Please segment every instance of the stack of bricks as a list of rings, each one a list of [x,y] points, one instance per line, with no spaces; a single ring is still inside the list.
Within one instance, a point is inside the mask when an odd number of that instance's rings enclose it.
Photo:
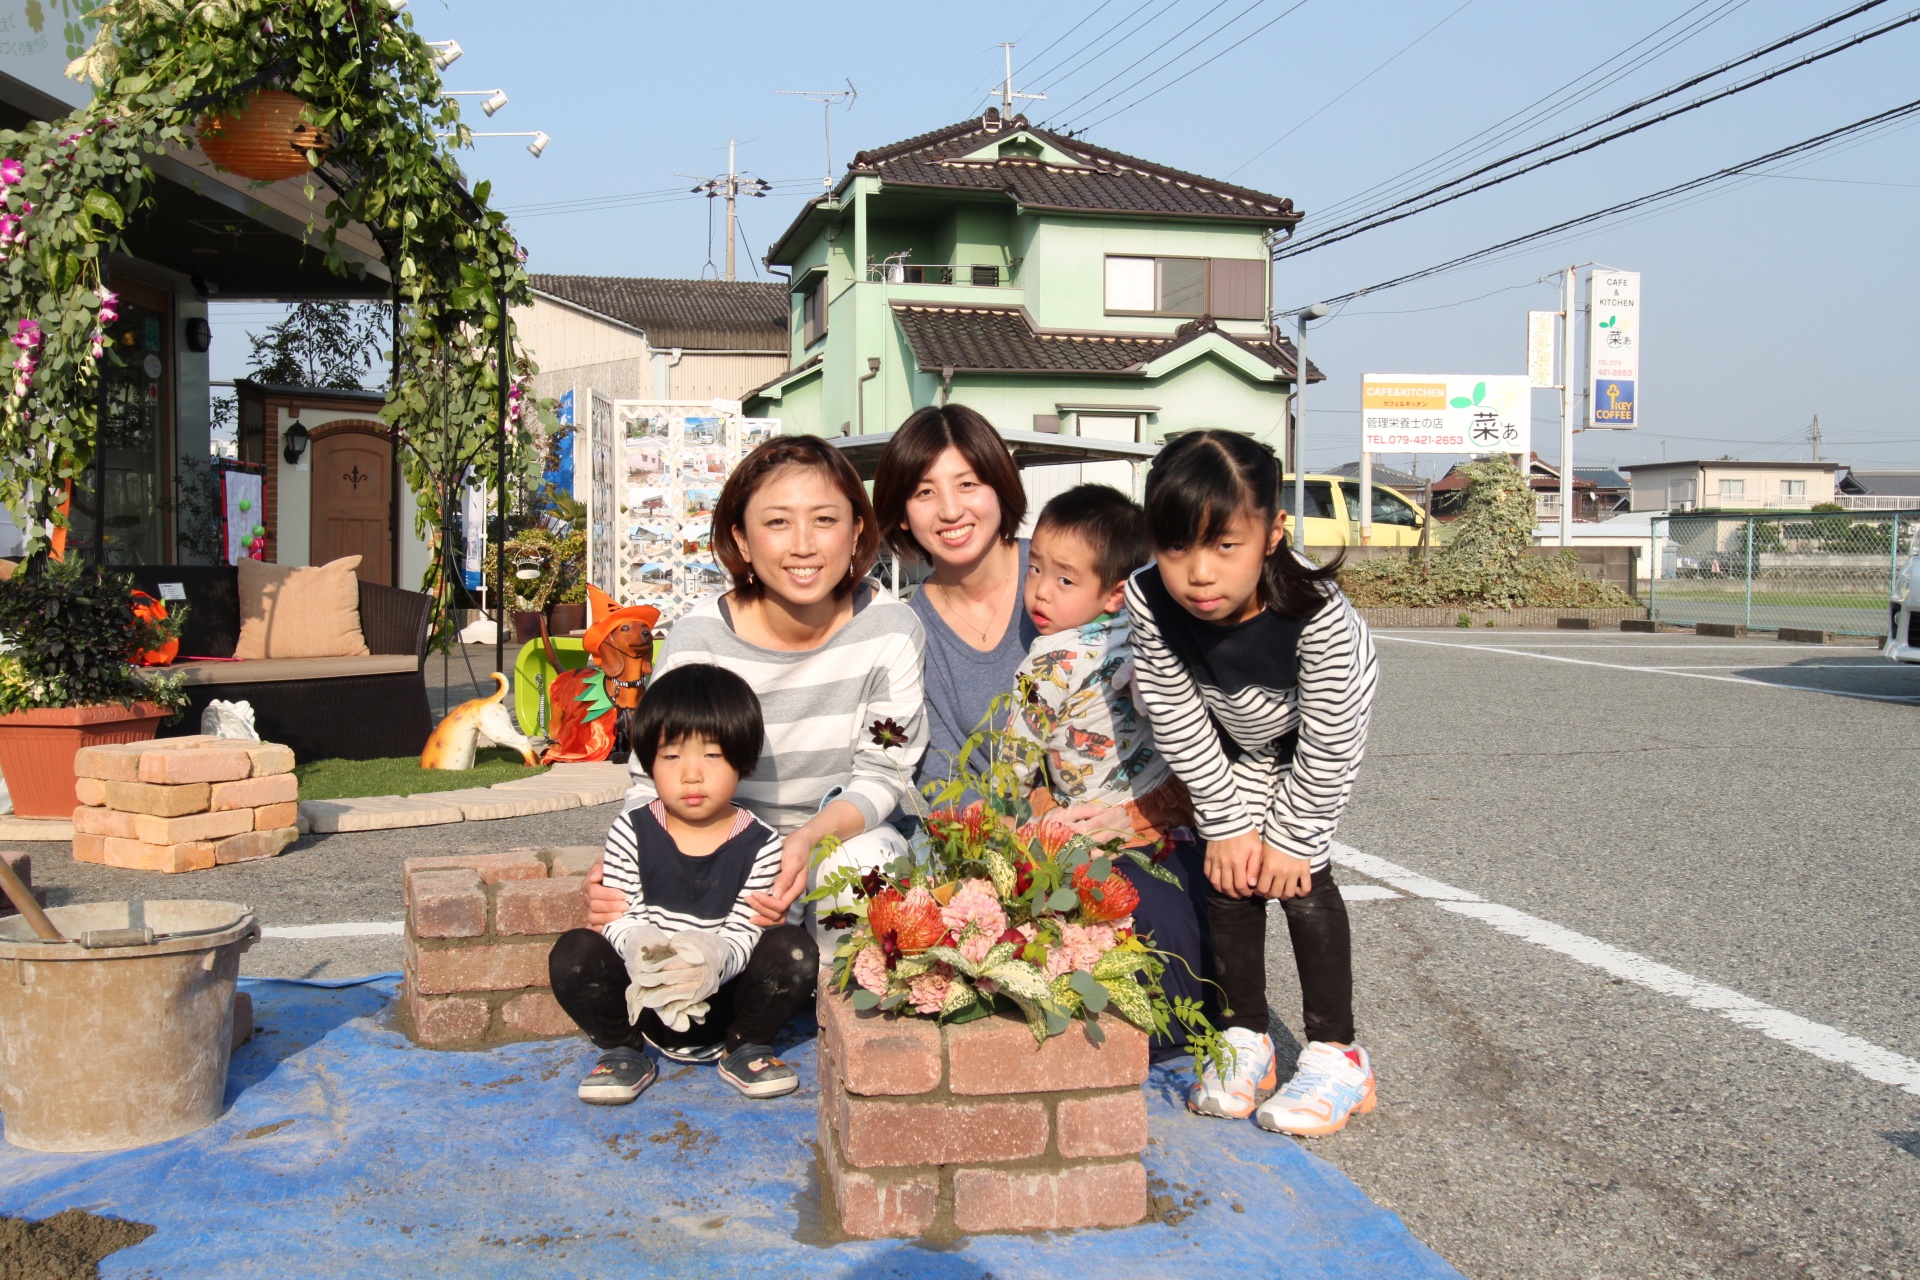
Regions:
[[[286,746],[258,741],[197,735],[150,741],[87,747],[75,756],[76,792],[80,805],[73,814],[73,858],[116,867],[173,873],[274,856],[298,839],[298,791],[293,752]]]
[[[955,1026],[853,1008],[845,996],[829,992],[824,981],[819,999],[820,1152],[844,1233],[857,1237],[913,1237],[1132,1225],[1147,1214],[1147,1182],[1141,1155],[1148,1141],[1144,1091],[1149,1056],[1146,1035],[1113,1017],[1100,1017],[1105,1043],[1095,1046],[1077,1025],[1037,1046],[1025,1021],[998,1015]]]
[[[403,1007],[406,1026],[414,1041],[429,1048],[464,1049],[518,1040],[576,1035],[579,1031],[550,994],[548,955],[559,934],[587,924],[583,876],[602,854],[596,845],[411,859],[403,864],[406,914]]]

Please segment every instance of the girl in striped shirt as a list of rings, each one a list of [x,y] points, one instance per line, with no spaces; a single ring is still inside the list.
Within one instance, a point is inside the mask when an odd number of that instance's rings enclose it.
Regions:
[[[1335,566],[1318,568],[1296,556],[1284,535],[1280,468],[1271,449],[1235,432],[1208,430],[1182,436],[1159,453],[1146,480],[1145,507],[1156,560],[1128,580],[1137,700],[1152,722],[1156,746],[1190,793],[1206,851],[1208,927],[1224,1003],[1230,1070],[1205,1069],[1189,1095],[1196,1113],[1255,1120],[1262,1128],[1297,1135],[1331,1134],[1375,1105],[1374,1078],[1367,1052],[1354,1044],[1349,923],[1329,862],[1331,841],[1362,755],[1377,672],[1371,634],[1333,582]],[[1305,1005],[1306,1046],[1291,1082],[1256,1108],[1256,1095],[1276,1084],[1275,1050],[1267,1031],[1265,940],[1268,900],[1279,900],[1287,920]]]

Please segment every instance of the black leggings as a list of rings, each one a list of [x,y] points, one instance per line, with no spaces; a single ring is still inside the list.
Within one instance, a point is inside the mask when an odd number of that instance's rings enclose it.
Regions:
[[[1282,901],[1303,996],[1306,1034],[1309,1040],[1349,1044],[1353,1041],[1351,945],[1348,913],[1329,867],[1314,872],[1307,895]],[[1268,899],[1255,895],[1240,899],[1209,891],[1207,902],[1216,978],[1224,991],[1224,1002],[1233,1012],[1218,1019],[1222,1028],[1239,1026],[1264,1034],[1268,1029],[1266,946]]]
[[[819,951],[811,934],[802,926],[784,925],[763,931],[742,972],[709,997],[709,1013],[684,1031],[673,1031],[651,1010],[644,1010],[637,1025],[628,1021],[626,993],[631,981],[626,964],[612,944],[597,930],[578,928],[561,935],[550,952],[549,967],[553,995],[562,1008],[599,1048],[641,1047],[643,1037],[666,1049],[709,1047],[723,1037],[729,1053],[743,1044],[769,1045],[788,1020],[814,1000]]]

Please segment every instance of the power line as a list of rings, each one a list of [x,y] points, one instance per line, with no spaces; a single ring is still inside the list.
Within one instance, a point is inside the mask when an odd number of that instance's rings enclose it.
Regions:
[[[1338,304],[1441,273],[1547,237],[1685,194],[1730,178],[1746,176],[1746,171],[1826,146],[1836,140],[1920,114],[1920,99],[1915,100],[1751,159],[1605,209],[1578,216],[1453,259],[1370,286],[1323,300],[1329,304]]]
[[[1295,256],[1407,218],[1581,154],[1679,116],[1736,95],[1920,21],[1920,9],[1907,15],[1653,116],[1454,192],[1451,188],[1609,123],[1718,75],[1729,69],[1792,43],[1886,0],[1870,0],[1852,11],[1792,35],[1763,50],[1664,90],[1587,124],[1382,207],[1289,243],[1276,253],[1276,259]]]
[[[1292,136],[1300,129],[1336,104],[1439,29],[1476,1],[1465,1],[1446,15],[1313,112],[1296,123],[1283,134],[1226,175],[1230,179]]]
[[[1082,46],[1053,65],[1043,70],[1030,71],[1028,78],[1035,85],[1050,79],[1063,83],[1122,44],[1149,28],[1177,6],[1180,0],[1168,0],[1153,14],[1135,26],[1129,27],[1135,17],[1152,6],[1154,0],[1144,1],[1116,23],[1097,34]],[[1118,32],[1113,39],[1086,58],[1080,57],[1100,43],[1106,35]]]

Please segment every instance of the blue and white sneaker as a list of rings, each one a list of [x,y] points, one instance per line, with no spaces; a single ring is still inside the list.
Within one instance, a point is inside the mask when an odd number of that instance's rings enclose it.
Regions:
[[[1255,1121],[1262,1129],[1297,1136],[1326,1136],[1342,1130],[1353,1113],[1366,1114],[1376,1106],[1375,1078],[1367,1051],[1356,1046],[1346,1050],[1327,1042],[1311,1042],[1300,1057],[1295,1074],[1285,1087],[1262,1103],[1255,1113]]]
[[[1193,1113],[1242,1120],[1254,1111],[1257,1092],[1274,1087],[1276,1079],[1275,1052],[1270,1036],[1240,1027],[1229,1027],[1222,1035],[1229,1048],[1229,1070],[1217,1073],[1211,1064],[1205,1067],[1189,1092],[1188,1107]]]

